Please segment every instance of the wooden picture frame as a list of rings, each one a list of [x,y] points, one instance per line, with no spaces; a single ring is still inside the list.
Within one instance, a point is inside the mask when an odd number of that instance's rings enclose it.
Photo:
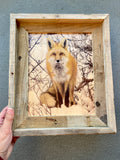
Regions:
[[[109,18],[109,14],[95,14],[91,15],[75,14],[11,14],[10,21],[10,41],[9,76],[9,93],[8,106],[14,108],[15,114],[13,126],[13,132],[14,136],[30,136],[53,135],[57,135],[80,134],[95,134],[116,133],[116,126],[114,104],[113,84],[112,73],[111,58],[110,39]],[[68,34],[79,33],[91,33],[93,40],[92,46],[93,50],[94,78],[94,93],[95,95],[94,100],[96,112],[96,115],[80,116],[53,116],[33,117],[29,117],[27,113],[28,105],[28,33],[39,34],[50,33],[64,33]]]

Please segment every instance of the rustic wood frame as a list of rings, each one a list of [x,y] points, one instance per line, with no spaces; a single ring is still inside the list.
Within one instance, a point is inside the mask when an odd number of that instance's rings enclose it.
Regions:
[[[14,136],[28,136],[51,135],[78,134],[91,134],[112,133],[116,133],[116,124],[114,106],[113,83],[112,74],[111,57],[110,42],[109,19],[109,14],[98,14],[88,15],[78,14],[79,15],[64,14],[11,14],[10,21],[10,43],[9,82],[9,99],[8,106],[13,107],[15,112],[15,116],[13,126],[13,132]],[[95,116],[77,116],[39,117],[28,117],[27,114],[28,88],[28,33],[88,33],[92,33],[93,39],[93,45],[94,77],[94,83],[95,85],[94,90],[95,94],[96,114]]]

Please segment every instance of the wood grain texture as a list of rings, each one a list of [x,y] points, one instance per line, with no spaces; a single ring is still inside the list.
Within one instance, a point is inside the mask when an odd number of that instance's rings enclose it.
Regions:
[[[84,20],[82,21],[86,20],[90,20],[91,22],[91,20],[95,21],[96,20],[103,21],[106,17],[107,16],[109,15],[107,14],[88,14],[90,15],[84,14],[10,14],[16,19],[17,19],[21,20],[26,21],[26,19],[29,21],[34,20],[32,21],[36,20],[38,21],[40,19],[65,19],[70,20],[68,19],[72,20],[70,19],[80,20]]]
[[[11,17],[10,45],[10,58],[9,81],[9,107],[15,107],[14,133],[15,136],[24,136],[31,135],[29,136],[48,135],[52,135],[75,134],[91,134],[112,133],[116,133],[116,128],[114,106],[113,85],[112,76],[111,57],[110,46],[109,23],[109,19],[108,14],[100,15],[65,15],[67,14],[60,15],[54,14],[56,15],[48,14],[50,15],[42,14],[12,14]],[[92,33],[93,37],[93,47],[94,63],[95,85],[95,94],[96,112],[96,116],[89,116],[91,117],[83,116],[82,118],[79,116],[72,117],[68,116],[60,117],[27,117],[28,83],[28,33]]]
[[[115,133],[116,131],[116,124],[115,113],[114,100],[113,83],[112,69],[111,52],[110,41],[110,37],[109,16],[107,16],[104,21],[103,24],[103,39],[104,49],[103,47],[104,60],[105,76],[105,85],[106,101],[107,111],[108,121],[108,125]]]
[[[102,26],[98,26],[100,27],[96,27],[96,28],[93,32],[93,58],[94,62],[93,60],[94,70],[94,102],[96,105],[96,114],[99,118],[105,115],[107,115],[106,110],[106,106],[105,89],[105,81],[104,68],[104,64],[103,49],[104,45],[102,41]]]
[[[28,34],[24,28],[19,27],[17,30],[18,34],[18,41],[17,50],[16,71],[16,87],[15,104],[15,121],[15,125],[16,127],[22,123],[25,118],[26,120],[27,114],[27,110],[28,94]]]
[[[80,15],[74,14],[76,15],[68,14],[31,14],[20,15],[18,14],[13,14],[17,21],[17,24],[23,27],[30,33],[67,33],[88,33],[92,32],[94,28],[102,23],[104,18],[106,17],[106,13],[105,15],[99,15],[101,14],[95,15]]]
[[[15,103],[15,76],[16,72],[15,74],[16,57],[16,23],[15,19],[11,17],[10,22],[11,25],[10,30],[10,47],[9,62],[9,87],[10,85],[9,90],[8,105],[9,107],[13,107],[14,109]]]
[[[16,58],[17,46],[17,42],[16,44],[17,40],[16,41],[17,37],[17,31],[16,33],[17,29],[16,20],[11,14],[10,23],[10,46],[9,61],[9,85],[8,100],[8,107],[13,108],[15,111],[15,98],[16,82]],[[15,126],[13,123],[13,128],[14,130]]]
[[[20,128],[58,128],[62,127],[60,128],[67,127],[65,128],[74,127],[105,127],[106,125],[105,123],[100,120],[97,116],[51,116],[47,117],[29,117],[21,123],[21,125],[17,127],[17,129]]]
[[[56,23],[52,22],[48,23],[49,22],[45,23],[45,22],[43,23],[31,23],[33,24],[27,23],[21,23],[20,26],[25,28],[29,33],[34,34],[38,34],[36,33],[42,34],[40,33],[44,34],[51,33],[55,34],[53,33],[64,34],[70,34],[75,33],[73,34],[77,33],[75,34],[82,33],[91,33],[96,27],[97,26],[101,25],[98,23],[99,24],[94,23],[96,24],[82,24],[78,23],[80,24],[73,23],[69,24],[71,23],[58,23],[54,22]]]
[[[116,133],[109,127],[79,127],[81,128],[77,127],[79,128],[73,127],[69,128],[56,128],[58,129],[54,128],[33,128],[29,129],[31,128],[25,129],[15,129],[13,133],[14,133],[14,136],[42,136],[57,135],[66,135],[81,134],[105,134]]]

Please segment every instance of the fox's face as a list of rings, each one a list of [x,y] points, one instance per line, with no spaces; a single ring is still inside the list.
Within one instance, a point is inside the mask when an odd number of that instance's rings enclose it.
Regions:
[[[67,48],[67,41],[68,40],[64,39],[59,43],[56,43],[50,39],[48,39],[48,61],[51,65],[53,69],[59,72],[63,71],[64,69],[65,71],[66,64],[68,60],[68,53],[69,55]]]

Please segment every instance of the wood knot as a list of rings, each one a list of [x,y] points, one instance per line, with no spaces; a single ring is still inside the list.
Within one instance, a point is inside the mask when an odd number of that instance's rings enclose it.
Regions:
[[[11,75],[14,75],[13,71],[12,73],[11,71]]]
[[[97,108],[98,107],[100,106],[100,102],[97,101],[96,104]]]
[[[20,55],[18,58],[19,62],[22,58]]]
[[[54,122],[55,125],[59,124],[58,123],[56,119],[52,118],[50,118],[46,117],[46,121],[47,120]]]

